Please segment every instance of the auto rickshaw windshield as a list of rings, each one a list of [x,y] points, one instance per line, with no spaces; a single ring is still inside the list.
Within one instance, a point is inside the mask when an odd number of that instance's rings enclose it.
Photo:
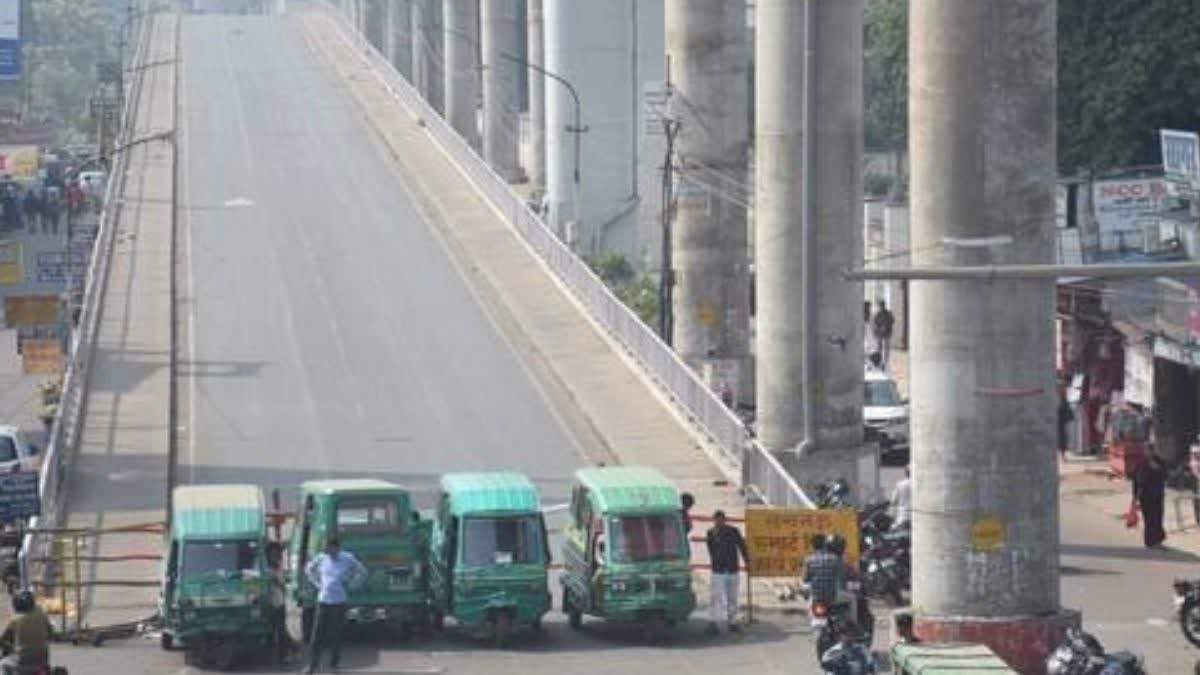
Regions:
[[[679,513],[614,517],[610,519],[611,543],[610,559],[615,563],[633,563],[678,560],[684,558],[685,553],[682,525]]]
[[[462,564],[472,566],[479,565],[534,564],[543,562],[544,547],[541,540],[541,526],[539,518],[533,515],[495,517],[465,517],[463,526]]]
[[[185,543],[183,549],[181,576],[185,579],[215,574],[226,576],[247,571],[257,571],[257,562],[259,550],[258,542],[249,540],[237,541],[206,541]]]
[[[337,511],[337,529],[341,536],[393,534],[400,534],[404,529],[399,507],[394,497],[389,495],[381,496],[364,496],[344,497],[339,500]]]

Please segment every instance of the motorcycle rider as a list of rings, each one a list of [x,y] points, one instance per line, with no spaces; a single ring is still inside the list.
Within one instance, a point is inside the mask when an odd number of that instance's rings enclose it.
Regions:
[[[0,645],[12,652],[0,661],[0,674],[5,675],[18,675],[49,667],[49,643],[53,635],[53,629],[47,616],[36,604],[33,594],[28,590],[19,590],[12,598],[12,606],[16,615],[8,624],[0,636]]]
[[[839,592],[843,585],[843,564],[839,557],[833,555],[826,547],[826,538],[822,533],[811,536],[810,553],[804,561],[802,579],[809,593],[810,605],[822,604],[829,608],[837,602]]]
[[[849,617],[857,627],[861,618],[865,618],[864,608],[859,605],[864,599],[861,593],[851,593],[847,587],[848,582],[859,582],[859,573],[857,569],[845,561],[846,540],[838,534],[833,534],[826,538],[826,547],[830,554],[835,557],[840,567],[840,584],[837,591],[836,600],[837,604],[843,604],[849,607]]]

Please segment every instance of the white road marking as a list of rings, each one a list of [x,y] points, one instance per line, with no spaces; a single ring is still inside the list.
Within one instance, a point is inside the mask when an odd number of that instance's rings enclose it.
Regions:
[[[255,206],[254,200],[243,197],[237,197],[224,202],[224,206],[232,208],[247,207]]]

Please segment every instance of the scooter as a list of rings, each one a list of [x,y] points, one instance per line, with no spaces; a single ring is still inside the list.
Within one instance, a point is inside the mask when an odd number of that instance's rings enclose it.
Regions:
[[[826,652],[839,642],[843,635],[850,634],[856,642],[869,648],[873,641],[874,625],[874,617],[858,582],[850,580],[847,584],[847,589],[853,596],[849,602],[841,602],[828,605],[822,602],[813,602],[811,608],[811,626],[816,635],[816,655],[819,662]]]
[[[1174,605],[1184,637],[1194,646],[1200,648],[1200,581],[1180,580],[1173,581],[1174,595]]]
[[[1081,630],[1072,628],[1067,631],[1065,640],[1048,658],[1046,664],[1046,675],[1146,675],[1141,658],[1127,651],[1107,653],[1095,637]]]

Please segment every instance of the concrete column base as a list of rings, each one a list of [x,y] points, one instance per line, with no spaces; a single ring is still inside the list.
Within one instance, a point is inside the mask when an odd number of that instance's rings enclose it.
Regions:
[[[1081,616],[1074,610],[1063,610],[1054,615],[989,618],[914,616],[914,633],[925,642],[968,642],[985,644],[1022,675],[1043,675],[1046,658],[1062,641],[1068,628],[1080,626]]]
[[[815,497],[815,487],[826,481],[844,479],[849,483],[857,503],[864,504],[887,496],[880,492],[879,457],[879,446],[874,443],[865,443],[857,447],[821,448],[799,457],[794,452],[784,451],[776,453],[776,457],[797,482],[811,497]]]

